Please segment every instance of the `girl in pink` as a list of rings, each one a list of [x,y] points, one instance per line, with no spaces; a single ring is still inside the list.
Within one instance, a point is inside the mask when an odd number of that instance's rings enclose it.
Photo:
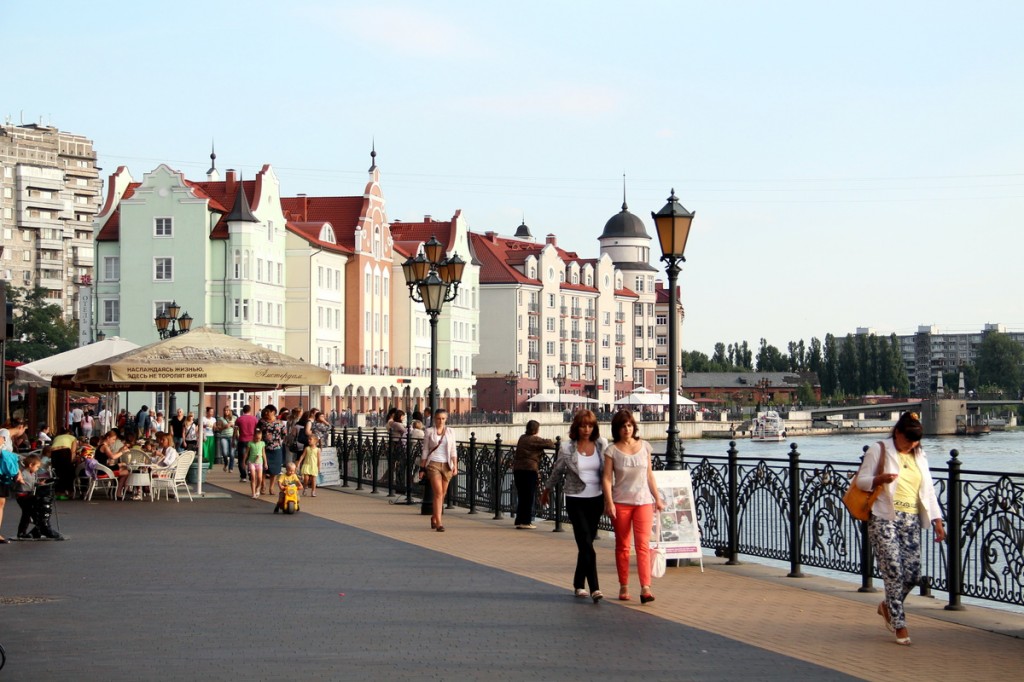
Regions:
[[[316,497],[316,484],[319,473],[320,447],[320,443],[319,438],[315,435],[310,435],[308,444],[296,464],[299,468],[299,471],[302,476],[304,485],[302,495],[306,496],[306,488],[310,488],[311,496]]]
[[[630,535],[634,535],[637,569],[641,587],[640,601],[643,605],[655,600],[650,588],[651,576],[649,545],[654,509],[662,510],[664,505],[658,493],[653,474],[650,445],[637,436],[637,424],[629,410],[620,410],[612,419],[611,427],[613,443],[604,450],[605,463],[602,478],[605,502],[605,513],[612,520],[615,533],[616,566],[620,585],[619,600],[630,601],[628,585]]]

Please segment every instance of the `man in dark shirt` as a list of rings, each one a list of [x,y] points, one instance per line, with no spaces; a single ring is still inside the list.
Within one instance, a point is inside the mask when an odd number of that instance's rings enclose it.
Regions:
[[[170,420],[170,426],[175,448],[179,451],[185,450],[183,437],[184,429],[184,422],[185,420],[183,408],[178,408],[175,414]]]
[[[536,420],[529,420],[526,425],[526,431],[518,441],[513,461],[513,475],[517,493],[517,510],[515,524],[516,529],[532,529],[536,527],[532,522],[535,496],[539,481],[539,464],[544,455],[544,450],[555,448],[554,441],[538,436],[539,424]]]

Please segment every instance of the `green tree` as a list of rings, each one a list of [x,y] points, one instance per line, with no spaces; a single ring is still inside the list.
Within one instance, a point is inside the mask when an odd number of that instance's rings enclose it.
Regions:
[[[731,364],[731,358],[727,359],[726,354],[726,344],[719,342],[714,345],[714,352],[711,359],[711,363],[719,368],[718,371],[725,371]]]
[[[1003,389],[1009,397],[1019,397],[1024,378],[1024,347],[1006,334],[998,332],[988,332],[978,347],[976,362],[978,373],[978,381],[980,385],[995,385]]]
[[[812,337],[810,343],[807,355],[807,366],[808,370],[817,374],[820,378],[822,371],[823,361],[821,341],[817,337]]]
[[[801,405],[813,405],[818,401],[812,385],[808,382],[803,382],[799,387],[797,393],[797,399]]]
[[[830,333],[826,334],[823,355],[823,372],[818,376],[821,383],[823,395],[828,396],[834,396],[840,388],[839,376],[838,348],[836,339],[834,335]]]
[[[761,338],[759,350],[756,361],[756,367],[758,372],[783,372],[788,370],[788,360],[784,354],[776,347],[767,343],[766,339]]]
[[[684,351],[682,355],[682,368],[687,372],[708,372],[713,371],[710,360],[707,355],[699,351],[694,351],[686,352]]]
[[[858,363],[857,342],[852,334],[847,334],[839,350],[838,360],[839,370],[839,385],[844,394],[852,396],[861,395],[860,388],[860,369]]]
[[[890,363],[893,369],[892,381],[892,385],[884,387],[895,396],[900,397],[907,397],[910,393],[910,385],[908,376],[903,361],[899,340],[895,333],[890,335],[889,346]]]
[[[7,359],[27,363],[69,350],[76,346],[78,334],[77,323],[68,323],[63,320],[61,308],[49,302],[46,298],[46,290],[36,287],[32,289],[11,287],[9,283],[5,283],[8,300],[13,303],[15,336],[7,341]]]

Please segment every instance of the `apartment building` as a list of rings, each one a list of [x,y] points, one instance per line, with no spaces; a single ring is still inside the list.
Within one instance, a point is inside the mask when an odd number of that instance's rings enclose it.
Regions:
[[[80,316],[79,295],[92,278],[94,265],[93,222],[100,205],[101,183],[92,141],[84,137],[41,125],[12,125],[8,123],[0,126],[0,273],[0,277],[17,287],[42,287],[51,303],[61,307],[66,320],[78,320]]]

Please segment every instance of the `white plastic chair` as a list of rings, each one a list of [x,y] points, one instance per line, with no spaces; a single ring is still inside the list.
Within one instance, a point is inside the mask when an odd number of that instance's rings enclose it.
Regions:
[[[75,470],[73,482],[73,499],[85,499],[86,491],[90,484],[86,483],[87,480],[83,475],[85,467],[85,462],[81,461],[75,466]]]
[[[97,489],[105,490],[109,498],[113,499],[115,495],[118,480],[112,470],[102,464],[97,464],[96,467],[97,478],[90,479],[88,487],[84,497],[85,501],[91,501],[94,491]],[[106,478],[99,478],[99,474],[105,474]]]
[[[173,492],[176,502],[180,502],[177,491],[178,487],[184,488],[190,500],[193,501],[190,491],[186,482],[187,473],[197,453],[190,451],[186,451],[179,455],[175,463],[173,474],[167,478],[152,478],[152,499],[154,500],[158,497],[161,490],[165,492],[165,499],[169,499],[169,495]]]

